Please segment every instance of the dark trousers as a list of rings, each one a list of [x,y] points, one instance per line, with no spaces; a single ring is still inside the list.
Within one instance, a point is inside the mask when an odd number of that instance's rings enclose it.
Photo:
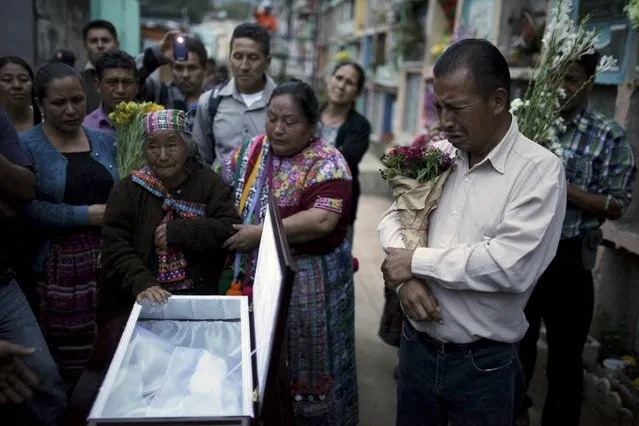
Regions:
[[[524,376],[517,354],[517,345],[486,340],[482,340],[466,345],[444,344],[436,342],[413,328],[409,322],[404,320],[399,356],[396,426],[449,426],[478,426],[513,426],[520,407],[523,394]]]
[[[582,239],[576,238],[561,241],[556,256],[539,280],[525,309],[525,313],[529,324],[529,329],[520,344],[519,356],[525,372],[527,389],[535,369],[538,340],[542,318],[545,324],[548,352],[548,359],[546,373],[548,388],[542,415],[542,426],[579,426],[582,397],[583,377],[582,354],[590,328],[594,306],[594,286],[591,272],[583,268],[582,253]],[[523,411],[533,406],[531,399],[527,394],[524,400]]]

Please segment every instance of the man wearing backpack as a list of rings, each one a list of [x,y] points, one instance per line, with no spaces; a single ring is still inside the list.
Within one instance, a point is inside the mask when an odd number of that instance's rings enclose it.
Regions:
[[[204,162],[215,167],[238,146],[248,139],[265,132],[266,111],[269,99],[276,84],[266,73],[271,61],[270,52],[270,36],[267,30],[255,23],[243,23],[236,27],[232,35],[229,63],[234,77],[230,81],[204,93],[199,98],[193,129],[194,140],[198,143]]]

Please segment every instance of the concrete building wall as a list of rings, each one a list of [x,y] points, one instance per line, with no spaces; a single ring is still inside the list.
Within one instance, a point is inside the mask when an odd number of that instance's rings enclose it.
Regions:
[[[4,10],[10,12],[0,14],[0,37],[3,41],[0,51],[0,55],[15,55],[20,56],[36,68],[52,58],[56,49],[61,48],[71,49],[75,52],[78,66],[84,66],[86,58],[83,50],[81,28],[89,20],[89,0],[3,0],[2,5]]]
[[[13,55],[21,57],[33,66],[35,58],[34,29],[34,0],[9,0],[5,8],[3,1],[3,8],[11,13],[0,13],[0,37],[3,41],[0,47],[0,56]]]
[[[78,68],[84,67],[86,60],[82,37],[82,28],[90,19],[90,2],[86,0],[35,0],[34,18],[35,22],[35,65],[39,66],[51,59],[57,49],[62,48],[72,50],[76,55],[76,64]]]

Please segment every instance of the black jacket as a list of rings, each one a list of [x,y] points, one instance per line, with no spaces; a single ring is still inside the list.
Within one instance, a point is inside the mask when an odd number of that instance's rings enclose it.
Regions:
[[[371,126],[367,119],[353,108],[350,112],[346,120],[340,127],[335,141],[335,145],[343,155],[351,171],[353,181],[350,219],[349,223],[353,224],[356,218],[358,204],[358,200],[360,195],[360,184],[358,179],[359,173],[359,164],[369,147],[370,142]]]

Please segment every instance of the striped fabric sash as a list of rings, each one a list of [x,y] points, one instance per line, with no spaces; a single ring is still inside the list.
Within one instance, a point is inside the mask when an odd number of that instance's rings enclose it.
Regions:
[[[157,197],[163,200],[162,208],[164,215],[159,225],[165,224],[174,219],[176,215],[183,218],[189,218],[205,216],[206,212],[206,205],[199,203],[180,200],[176,200],[164,187],[162,183],[153,173],[148,167],[146,167],[132,172],[132,181],[139,185]],[[158,264],[158,270],[157,281],[164,288],[170,291],[189,289],[193,286],[192,280],[187,277],[187,263],[183,253],[180,249],[169,247],[165,250],[156,248]]]

